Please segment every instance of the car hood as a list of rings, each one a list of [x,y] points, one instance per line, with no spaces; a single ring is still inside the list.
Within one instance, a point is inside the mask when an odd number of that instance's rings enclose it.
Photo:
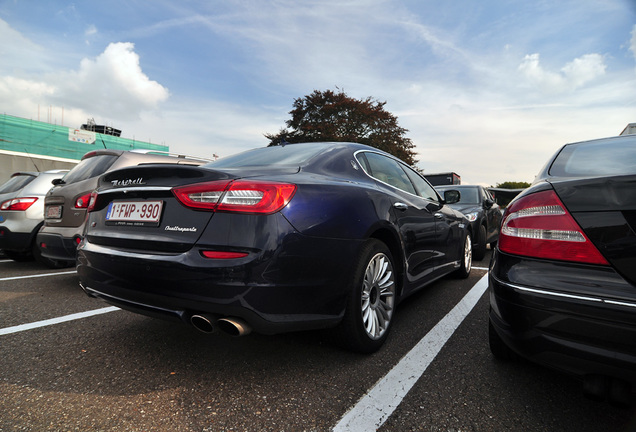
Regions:
[[[472,204],[463,204],[460,203],[456,204],[450,205],[452,208],[462,213],[462,214],[466,214],[477,211],[481,210],[479,206],[480,205]]]

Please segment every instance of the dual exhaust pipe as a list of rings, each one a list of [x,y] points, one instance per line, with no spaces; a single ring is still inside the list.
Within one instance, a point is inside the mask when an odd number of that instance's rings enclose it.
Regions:
[[[217,319],[209,315],[203,314],[196,314],[191,316],[190,321],[193,326],[200,331],[208,334],[213,333],[218,329],[232,336],[243,336],[249,334],[252,329],[245,321],[239,318],[228,317]]]

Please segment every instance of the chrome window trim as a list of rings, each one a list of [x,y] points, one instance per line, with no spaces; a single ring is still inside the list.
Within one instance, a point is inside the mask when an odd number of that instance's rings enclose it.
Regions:
[[[428,202],[433,203],[440,205],[442,204],[441,201],[432,201],[419,195],[415,195],[409,192],[391,185],[376,178],[370,175],[365,169],[362,163],[358,159],[357,157],[359,153],[374,153],[379,155],[394,160],[399,164],[409,167],[404,162],[399,159],[381,152],[370,150],[363,149],[358,151],[354,152],[354,157],[356,160],[356,162],[360,167],[366,176],[374,180],[392,188],[401,192]],[[439,194],[431,184],[432,189],[436,192],[439,198]],[[424,180],[428,183],[428,182],[424,177],[420,175]]]

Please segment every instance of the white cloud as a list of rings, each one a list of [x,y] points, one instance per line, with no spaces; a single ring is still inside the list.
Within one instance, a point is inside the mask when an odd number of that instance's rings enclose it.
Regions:
[[[636,25],[634,25],[634,26],[631,33],[631,40],[629,50],[631,51],[635,58],[636,60]]]
[[[96,26],[94,25],[89,25],[85,31],[85,36],[92,36],[96,34],[97,34],[98,31]]]
[[[131,116],[138,117],[141,111],[154,109],[169,96],[168,90],[156,81],[152,81],[141,69],[139,56],[134,51],[134,43],[111,43],[104,52],[94,59],[85,58],[81,62],[79,70],[67,73],[59,74],[55,79],[57,87],[55,97],[61,101],[71,102],[75,107],[81,108],[89,112],[127,117]]]
[[[606,67],[603,57],[599,54],[587,54],[573,60],[560,69],[560,73],[548,71],[541,66],[540,61],[540,55],[536,53],[534,54],[526,55],[519,67],[519,71],[534,85],[542,91],[549,93],[560,93],[570,91],[579,88],[600,76],[604,75]]]
[[[39,45],[33,42],[14,29],[5,21],[0,18],[0,40],[4,42],[0,44],[0,72],[18,71],[22,73],[43,67],[46,62],[47,52]]]
[[[142,70],[139,56],[134,51],[134,45],[130,43],[111,43],[102,54],[93,59],[86,58],[82,60],[78,70],[43,74],[35,78],[21,78],[11,75],[0,75],[0,109],[15,115],[34,118],[35,109],[39,106],[64,108],[67,112],[66,120],[72,122],[83,122],[87,117],[108,118],[114,120],[139,118],[143,111],[155,109],[170,96],[168,90],[157,82],[150,79]],[[78,118],[70,117],[73,112]]]

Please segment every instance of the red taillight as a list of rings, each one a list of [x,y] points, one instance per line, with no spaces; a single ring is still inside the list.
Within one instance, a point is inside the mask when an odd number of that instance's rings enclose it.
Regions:
[[[81,209],[88,208],[90,201],[91,197],[90,193],[77,198],[75,204],[75,208],[77,208]]]
[[[248,255],[248,253],[238,252],[217,251],[205,250],[200,252],[204,257],[212,259],[231,259],[242,258]]]
[[[0,210],[15,211],[25,211],[35,203],[39,199],[35,197],[24,197],[22,198],[16,198],[2,202],[0,205]]]
[[[91,212],[94,210],[97,198],[97,192],[92,192],[89,196],[89,198],[87,208],[87,212]]]
[[[286,183],[242,180],[230,181],[224,180],[202,183],[181,187],[175,187],[172,191],[176,198],[185,206],[198,209],[220,212],[233,212],[267,214],[275,213],[287,205],[296,191],[296,185]]]
[[[506,211],[502,225],[498,244],[501,251],[512,254],[540,258],[608,265],[607,261],[591,242],[560,200],[554,191],[548,190],[525,196],[514,202]]]

